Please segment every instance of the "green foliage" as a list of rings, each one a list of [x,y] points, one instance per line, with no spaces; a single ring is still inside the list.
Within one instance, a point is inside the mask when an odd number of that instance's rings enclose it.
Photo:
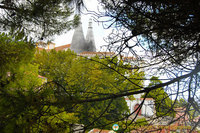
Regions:
[[[141,119],[137,119],[135,123],[136,125],[136,126],[140,127],[148,125],[148,123],[146,119],[144,118],[139,118]]]
[[[131,73],[127,70],[121,61],[119,62],[117,58],[109,58],[101,59],[97,56],[89,59],[85,57],[80,57],[75,54],[69,50],[67,51],[58,51],[52,50],[49,52],[44,51],[38,52],[35,56],[35,63],[39,65],[39,73],[44,76],[48,78],[48,80],[53,82],[57,84],[54,88],[54,93],[57,99],[56,104],[61,104],[59,105],[65,104],[65,109],[69,109],[77,101],[82,100],[103,98],[104,97],[119,93],[123,93],[138,90],[142,86],[143,82],[134,79],[139,76],[143,78],[144,73],[137,70]],[[74,106],[71,112],[77,112],[77,116],[80,118],[79,123],[85,124],[85,127],[89,129],[95,127],[100,128],[107,123],[117,121],[126,116],[129,111],[126,103],[124,98],[117,98],[117,99],[101,101],[102,102],[92,102],[79,104]],[[122,76],[127,73],[129,73],[129,80]],[[109,128],[109,126],[104,126],[103,128]],[[131,85],[133,83],[136,85]]]
[[[104,61],[96,58],[94,62],[82,57],[77,57],[76,55],[69,51],[61,51],[57,52],[53,50],[49,52],[43,51],[40,54],[36,55],[36,59],[35,62],[40,65],[39,66],[40,70],[40,74],[45,76],[46,77],[50,80],[54,81],[59,84],[65,87],[66,91],[70,90],[69,94],[73,94],[73,96],[78,95],[80,96],[75,98],[79,98],[81,96],[80,93],[87,93],[88,98],[89,97],[91,96],[95,97],[95,94],[89,94],[95,91],[97,94],[100,93],[111,93],[115,90],[119,92],[121,88],[116,89],[117,85],[121,86],[119,85],[121,84],[116,84],[121,82],[119,78],[123,79],[114,72],[115,71],[109,70],[107,66],[101,65],[96,61]],[[119,79],[115,79],[116,76]],[[86,95],[83,95],[83,99],[84,97]],[[101,63],[105,63],[107,62],[103,62]],[[114,83],[115,81],[115,84],[111,84]]]
[[[115,122],[126,116],[129,112],[126,101],[125,102],[124,98],[116,98],[118,99],[114,99],[111,104],[110,103],[111,101],[108,100],[100,102],[86,103],[79,107],[81,113],[79,114],[80,122],[84,123],[89,129],[92,128],[97,128],[110,129],[110,124],[107,123],[110,123]],[[110,104],[110,106],[108,105]]]
[[[18,34],[17,32],[22,30],[25,35],[26,36],[42,39],[48,37],[52,37],[52,35],[59,34],[66,30],[69,30],[75,26],[79,23],[79,17],[80,16],[76,15],[73,16],[74,9],[73,8],[75,4],[72,3],[76,1],[78,1],[77,2],[81,0],[45,0],[24,0],[19,2],[17,1],[5,1],[1,2],[0,11],[1,16],[5,16],[4,17],[0,17],[0,22],[1,24],[0,29],[6,31],[10,31],[10,33],[14,34]]]
[[[190,119],[194,119],[200,115],[199,111],[197,110],[199,109],[194,108],[194,107],[189,105],[191,104],[183,98],[179,98],[181,99],[177,99],[176,103],[174,103],[176,108],[181,108],[186,111],[188,112],[185,112],[189,115]],[[195,103],[196,105],[195,106],[198,107],[198,105],[199,104]],[[188,111],[185,109],[189,108]]]
[[[50,90],[45,88],[41,91],[40,88],[44,80],[38,78],[37,66],[30,65],[25,65],[21,66],[18,72],[16,72],[14,81],[12,80],[5,88],[1,88],[0,109],[0,115],[1,123],[0,132],[15,132],[13,131],[21,132],[39,132],[37,131],[53,132],[69,130],[69,123],[77,122],[77,119],[73,113],[69,113],[65,112],[64,108],[56,107],[57,105],[53,106],[51,103],[55,101],[55,97],[52,91],[48,91]]]
[[[129,72],[123,67],[123,62],[120,62],[115,58],[100,59],[99,57],[94,57],[90,59],[78,56],[69,50],[56,52],[55,49],[49,52],[43,51],[37,51],[34,57],[35,50],[30,40],[29,41],[21,35],[16,37],[16,38],[3,34],[1,36],[1,42],[2,52],[7,52],[4,54],[0,54],[0,59],[4,60],[4,64],[1,64],[1,68],[0,105],[0,132],[41,132],[70,132],[73,124],[78,123],[84,124],[87,129],[95,127],[101,127],[111,122],[118,121],[128,114],[129,111],[124,98],[116,98],[108,100],[92,102],[78,102],[90,99],[94,99],[103,98],[114,94],[137,90],[140,89],[136,84],[142,85],[142,82],[134,81],[134,74],[143,75],[143,74],[137,71],[129,75],[131,81],[135,83],[135,87],[133,88],[129,88],[130,86],[127,78],[122,76]],[[48,82],[45,80],[38,77],[39,74],[47,78]],[[9,56],[9,59],[4,57]],[[5,46],[10,46],[9,48]]]
[[[187,102],[185,99],[181,98],[180,99],[176,101],[175,106],[176,107],[180,108],[181,107],[186,107],[188,103]]]
[[[119,129],[118,133],[119,131],[119,133],[124,132],[129,132],[133,130],[133,129],[136,130],[139,128],[141,128],[147,126],[148,126],[148,121],[144,118],[140,118],[134,121],[130,120],[125,121],[121,121],[118,123],[120,128]]]
[[[56,99],[53,91],[49,86],[45,86],[46,80],[42,79],[38,77],[38,64],[30,64],[34,56],[35,51],[33,46],[31,42],[19,36],[14,37],[4,34],[0,34],[0,45],[1,49],[0,56],[1,61],[3,61],[0,66],[1,67],[0,80],[0,132],[10,133],[11,132],[37,132],[41,131],[50,132],[65,131],[70,130],[70,124],[77,123],[77,117],[72,113],[67,113],[64,108],[52,104]]]
[[[153,98],[155,100],[155,104],[156,114],[158,116],[170,116],[174,117],[175,116],[175,112],[173,110],[172,105],[172,101],[169,97],[167,93],[165,92],[163,88],[159,88],[154,90],[153,90],[148,93],[146,97],[149,98]],[[159,77],[152,77],[149,86],[153,86],[154,85],[159,84],[162,82],[157,78]],[[144,96],[145,95],[141,96],[144,97]]]
[[[40,118],[34,126],[34,128],[37,132],[38,130],[45,132],[70,132],[71,125],[70,124],[76,123],[78,120],[78,118],[74,116],[76,115],[72,113],[65,113],[67,112],[63,109],[65,108],[58,108],[54,106],[44,106],[43,111],[45,111],[45,113]],[[39,127],[38,129],[37,126],[39,123]]]
[[[34,46],[31,41],[28,41],[27,38],[24,38],[20,36],[10,36],[4,33],[1,33],[0,36],[0,77],[2,78],[6,76],[7,74],[7,72],[14,72],[17,68],[23,64],[27,63],[27,62],[33,58],[34,48]]]
[[[10,81],[10,83],[8,87],[9,88],[13,88],[17,89],[18,88],[22,90],[23,91],[24,91],[36,88],[41,85],[43,81],[39,78],[38,77],[38,68],[36,64],[36,66],[31,64],[23,64],[25,65],[18,67],[20,68],[16,71],[15,75],[15,79],[14,81]]]

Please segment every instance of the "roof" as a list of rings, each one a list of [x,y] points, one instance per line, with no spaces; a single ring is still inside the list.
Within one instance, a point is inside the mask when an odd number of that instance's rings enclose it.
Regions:
[[[46,77],[39,75],[37,76],[40,78],[46,78]]]
[[[145,100],[150,101],[154,101],[154,99],[152,98],[145,98]],[[125,98],[125,100],[131,100],[129,98]],[[139,100],[144,100],[144,98],[139,98]],[[136,99],[135,98],[135,100],[136,100]]]
[[[81,22],[76,28],[73,35],[71,45],[71,47],[70,47],[72,51],[74,51],[76,53],[80,53],[84,51],[87,51],[87,48],[85,38],[83,33],[82,24]]]
[[[122,57],[123,60],[136,60],[136,58],[134,57]]]
[[[82,55],[114,55],[116,53],[112,52],[92,52],[86,51],[79,54]]]
[[[109,133],[113,130],[108,130],[98,129],[93,129],[88,132],[90,133]]]
[[[95,42],[94,37],[92,23],[92,19],[90,19],[89,22],[88,29],[86,37],[86,41],[87,45],[86,43],[87,47],[87,51],[90,51],[95,52],[96,50]]]
[[[63,50],[67,48],[70,48],[71,44],[68,44],[60,46],[54,48],[56,51]]]
[[[176,113],[176,114],[175,118],[183,121],[184,119],[184,121],[188,121],[189,119],[189,117],[187,113],[186,112],[186,108],[184,107],[179,107],[181,108],[176,108],[174,109]]]
[[[37,47],[38,51],[43,51],[44,50],[48,52],[52,49],[47,49],[39,47]]]
[[[44,48],[38,47],[36,48],[40,51],[44,50]]]

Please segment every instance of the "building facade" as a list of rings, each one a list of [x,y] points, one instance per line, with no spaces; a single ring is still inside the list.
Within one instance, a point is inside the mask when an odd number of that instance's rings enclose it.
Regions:
[[[145,98],[147,99],[141,98],[136,98],[133,100],[128,99],[130,98],[125,98],[126,101],[129,108],[131,115],[132,113],[134,118],[135,115],[145,117],[152,117],[155,113],[154,101],[153,98]],[[141,107],[139,106],[142,105]]]

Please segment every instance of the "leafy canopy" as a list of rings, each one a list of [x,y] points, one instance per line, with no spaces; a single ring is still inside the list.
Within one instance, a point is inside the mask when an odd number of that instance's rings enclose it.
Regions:
[[[138,76],[144,77],[143,72],[136,71],[133,73],[131,73],[123,67],[123,62],[118,60],[117,58],[113,59],[108,57],[109,58],[102,59],[96,56],[96,57],[89,58],[78,56],[69,50],[65,51],[58,51],[52,50],[49,52],[45,51],[39,51],[35,56],[34,64],[35,63],[39,65],[39,73],[44,76],[47,77],[49,82],[56,84],[53,87],[56,100],[54,104],[56,104],[60,106],[64,105],[66,110],[76,113],[79,118],[79,123],[84,124],[86,130],[94,127],[99,128],[110,128],[110,125],[106,125],[108,124],[120,120],[126,116],[129,112],[127,105],[124,98],[116,98],[108,100],[98,101],[99,98],[103,98],[115,94],[121,93],[125,93],[128,91],[135,91],[139,89],[138,85],[142,86],[144,83],[137,80],[135,82],[134,78]],[[130,80],[136,84],[137,84],[135,87],[130,85],[131,84],[126,77],[121,76],[120,74],[124,75],[129,73]],[[92,102],[83,101],[89,99],[97,99]],[[119,67],[116,66],[117,63]]]
[[[3,0],[0,4],[0,12],[1,16],[0,19],[0,29],[6,31],[11,31],[9,32],[16,34],[18,30],[19,31],[25,34],[25,36],[33,37],[38,39],[42,39],[47,37],[51,37],[53,35],[62,33],[65,30],[70,30],[72,27],[77,26],[79,19],[78,15],[73,15],[74,11],[73,7],[76,5],[80,7],[80,3],[82,3],[82,0]],[[70,16],[75,16],[73,17]]]
[[[150,91],[146,96],[146,98],[153,98],[155,100],[155,104],[156,114],[158,117],[163,116],[170,116],[174,117],[174,115],[175,115],[172,107],[173,103],[171,99],[170,99],[168,95],[164,90],[164,88],[158,88],[158,89]],[[159,77],[152,77],[150,81],[151,81],[149,85],[150,86],[157,85],[155,84],[159,84],[162,82],[157,78]],[[141,96],[143,97],[146,95]]]
[[[10,133],[11,132],[37,132],[41,131],[50,132],[65,131],[70,130],[70,124],[77,123],[78,119],[73,113],[66,113],[63,107],[59,107],[49,104],[53,100],[54,93],[48,89],[42,89],[45,84],[45,80],[38,77],[38,64],[31,64],[31,62],[34,57],[35,50],[32,42],[22,38],[18,36],[14,37],[6,34],[0,34],[0,46],[2,51],[0,55],[0,58],[2,62],[0,66],[1,67],[0,80],[0,132]]]

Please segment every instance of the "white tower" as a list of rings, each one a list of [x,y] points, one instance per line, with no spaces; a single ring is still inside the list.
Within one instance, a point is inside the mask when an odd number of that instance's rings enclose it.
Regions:
[[[88,51],[90,51],[95,52],[96,50],[95,42],[94,37],[92,23],[92,19],[90,19],[89,22],[88,29],[86,37],[86,42],[88,46]]]
[[[82,53],[83,52],[96,52],[96,48],[94,39],[93,30],[92,24],[92,20],[90,19],[87,33],[86,38],[86,40],[85,40],[82,27],[82,23],[80,23],[78,27],[75,30],[72,38],[71,49],[73,51],[77,53],[78,54]]]
[[[85,48],[86,42],[84,36],[82,27],[82,23],[78,24],[80,25],[75,29],[72,39],[71,48],[71,50],[77,53],[80,53],[85,51],[86,49]]]

